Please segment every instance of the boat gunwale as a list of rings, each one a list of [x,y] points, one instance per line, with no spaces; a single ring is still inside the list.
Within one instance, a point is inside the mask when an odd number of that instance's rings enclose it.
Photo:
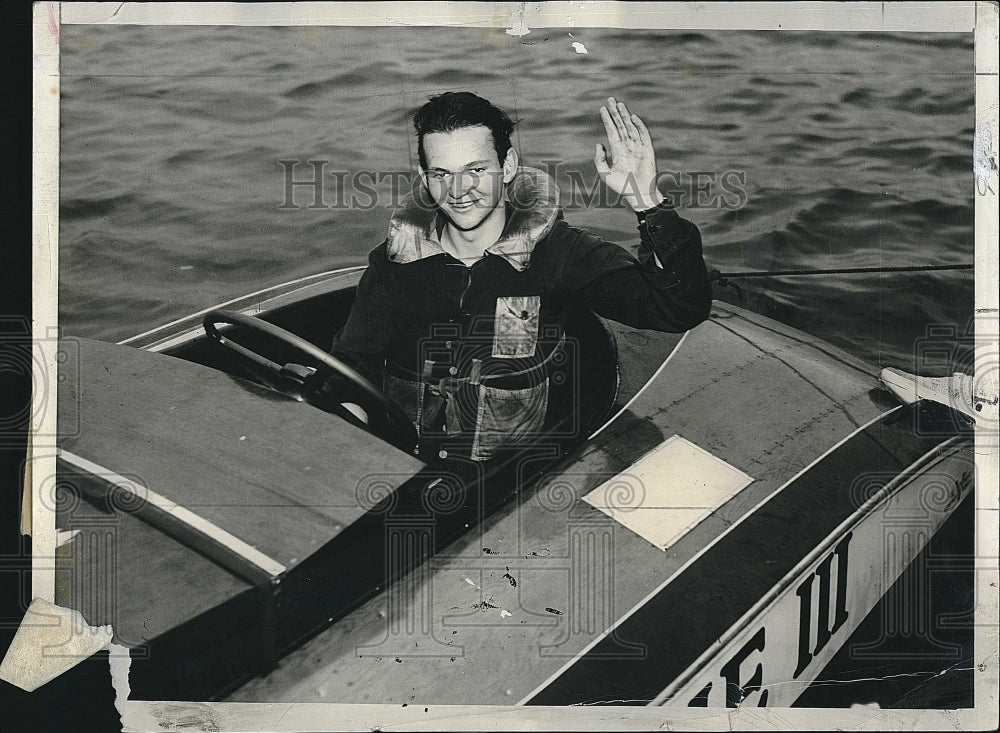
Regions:
[[[197,311],[117,342],[120,346],[130,346],[154,352],[158,352],[184,344],[204,334],[200,318],[212,311],[221,308],[227,308],[248,315],[259,316],[287,303],[292,303],[302,299],[302,293],[317,290],[313,295],[322,295],[340,288],[330,287],[343,278],[347,278],[365,269],[366,265],[356,265],[323,272],[289,281],[237,297]],[[172,327],[174,331],[157,336]]]
[[[970,435],[954,435],[929,450],[907,466],[859,506],[806,555],[767,592],[758,599],[719,639],[715,645],[708,649],[666,688],[650,701],[650,705],[665,705],[728,645],[756,621],[764,617],[769,609],[803,574],[811,566],[832,550],[845,535],[853,531],[864,521],[914,481],[918,480],[925,470],[961,453],[972,446]],[[950,516],[967,497],[967,491],[946,514]],[[903,567],[908,567],[912,560]]]

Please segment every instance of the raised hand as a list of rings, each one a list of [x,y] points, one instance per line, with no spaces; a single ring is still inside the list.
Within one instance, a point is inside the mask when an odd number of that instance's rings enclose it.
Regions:
[[[608,146],[597,143],[594,159],[597,171],[605,185],[620,195],[633,210],[639,211],[651,208],[662,201],[664,197],[656,190],[656,161],[650,135],[645,125],[638,115],[631,114],[625,104],[609,96],[606,107],[600,107],[600,113],[608,138]],[[608,153],[610,147],[610,159]]]

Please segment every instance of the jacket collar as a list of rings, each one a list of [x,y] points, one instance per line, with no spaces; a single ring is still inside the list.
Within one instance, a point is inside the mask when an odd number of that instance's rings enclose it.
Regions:
[[[515,269],[522,271],[527,268],[535,244],[547,235],[561,215],[558,187],[549,175],[538,169],[520,166],[505,191],[508,216],[501,238],[485,251],[505,258]],[[411,262],[444,252],[438,237],[438,212],[424,186],[419,184],[412,193],[407,194],[390,220],[387,244],[389,259],[397,263]]]

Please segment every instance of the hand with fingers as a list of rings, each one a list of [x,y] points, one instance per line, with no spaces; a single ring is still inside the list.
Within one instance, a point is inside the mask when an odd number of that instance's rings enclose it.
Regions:
[[[601,106],[600,113],[608,138],[608,146],[597,143],[595,155],[595,164],[603,182],[616,193],[621,195],[625,202],[635,211],[650,209],[660,203],[664,198],[656,188],[656,167],[655,154],[648,129],[638,115],[630,113],[625,104],[609,96],[606,107]],[[610,147],[610,159],[608,153]]]

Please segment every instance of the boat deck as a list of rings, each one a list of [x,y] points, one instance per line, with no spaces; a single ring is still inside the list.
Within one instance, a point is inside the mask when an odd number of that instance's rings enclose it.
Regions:
[[[941,508],[898,556],[908,563],[971,486],[967,446],[954,430],[913,430],[919,412],[895,404],[870,367],[800,332],[720,302],[709,320],[684,335],[662,334],[606,323],[617,345],[619,390],[610,418],[572,450],[541,441],[482,482],[469,481],[471,465],[454,469],[465,479],[464,500],[452,508],[446,484],[435,489],[435,469],[306,404],[296,403],[206,365],[213,356],[190,323],[181,342],[189,344],[193,360],[83,340],[60,391],[60,528],[77,532],[61,547],[59,603],[79,608],[91,624],[113,623],[117,642],[133,648],[132,688],[135,699],[205,699],[207,690],[229,690],[228,700],[413,704],[643,704],[691,694],[705,680],[703,705],[721,671],[705,656],[724,647],[731,660],[764,650],[764,637],[741,638],[756,629],[762,603],[778,603],[799,582],[801,616],[781,621],[783,638],[769,640],[767,673],[793,677],[782,665],[813,664],[794,689],[803,688],[894,580],[863,553],[883,549],[850,522],[874,510],[865,503],[921,460],[954,481]],[[753,692],[738,663],[710,704],[736,704],[729,690]],[[913,485],[908,494],[911,504],[935,489]],[[856,534],[851,568],[844,539]],[[84,500],[65,502],[65,492],[75,488]],[[843,624],[849,590],[852,623]],[[595,321],[590,338],[607,336]],[[333,298],[341,291],[315,285]]]
[[[571,468],[547,473],[536,486],[408,576],[283,659],[274,670],[233,693],[228,700],[324,701],[439,704],[511,704],[519,701],[557,704],[605,701],[617,686],[630,691],[624,702],[649,701],[662,690],[664,644],[693,640],[671,663],[681,668],[699,642],[711,643],[772,583],[853,509],[840,483],[863,463],[898,472],[905,453],[926,449],[927,445],[883,446],[879,416],[893,408],[867,367],[802,334],[720,305],[710,320],[688,333],[656,380],[563,464]],[[627,477],[636,461],[676,434],[754,479],[741,491],[717,507],[666,502],[654,507],[672,513],[694,510],[710,513],[664,550],[581,499],[611,477]],[[718,570],[736,570],[715,584],[699,569],[682,573],[709,556],[708,549],[768,497],[841,441],[857,432],[853,449],[825,466],[826,478],[799,485],[791,501],[760,514],[760,523],[710,558]],[[677,598],[631,635],[604,632],[668,583],[701,577],[686,588],[695,595]],[[600,700],[585,697],[593,685],[560,686],[555,679],[584,655],[613,661],[622,686],[602,674]],[[645,333],[617,327],[619,349],[643,344]],[[671,474],[659,478],[669,488]],[[762,569],[746,572],[757,561]]]

